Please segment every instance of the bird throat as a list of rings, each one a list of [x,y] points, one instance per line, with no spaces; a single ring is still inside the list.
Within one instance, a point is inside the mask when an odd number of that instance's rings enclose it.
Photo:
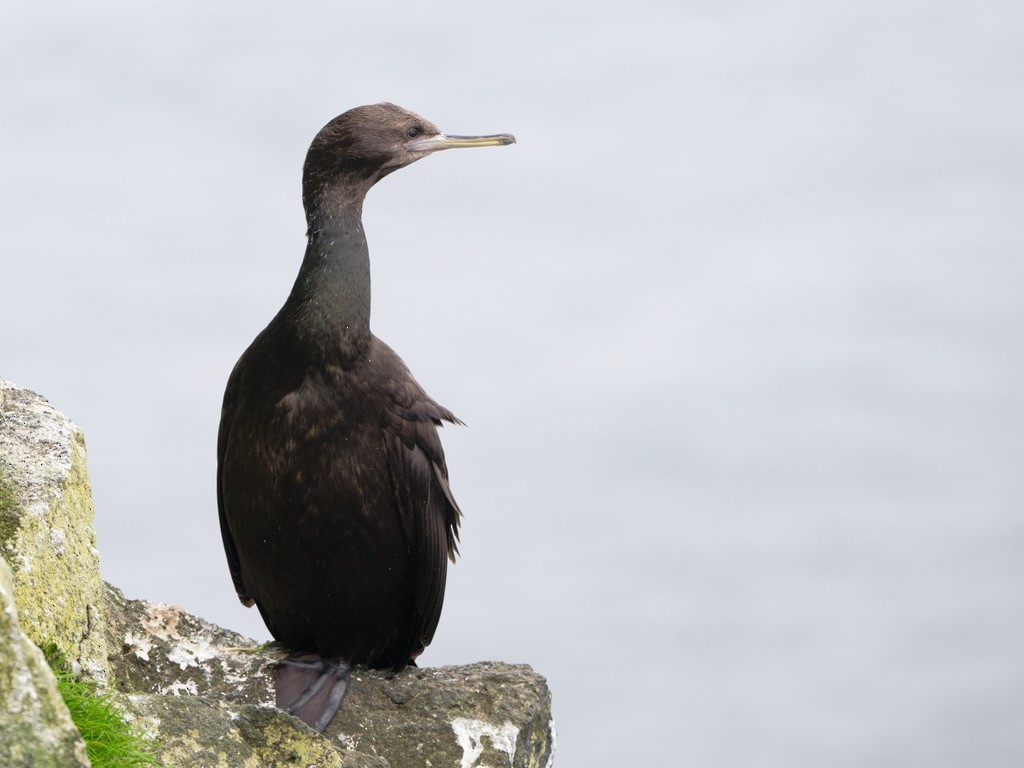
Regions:
[[[370,341],[369,323],[371,298],[369,253],[358,207],[335,210],[330,217],[316,217],[311,223],[305,255],[296,281],[284,309],[298,341],[316,353],[353,358],[360,356]]]

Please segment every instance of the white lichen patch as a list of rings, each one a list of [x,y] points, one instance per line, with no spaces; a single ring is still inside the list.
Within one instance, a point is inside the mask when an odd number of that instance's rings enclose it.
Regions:
[[[183,670],[189,667],[201,667],[205,662],[218,657],[218,652],[210,643],[202,641],[198,642],[182,640],[169,650],[167,658],[171,663],[176,664]]]
[[[51,547],[55,555],[59,556],[64,554],[65,549],[65,545],[67,538],[66,534],[63,530],[55,529],[50,530],[50,539]]]
[[[350,735],[342,733],[338,733],[335,738],[346,750],[355,751],[358,747],[359,742],[356,738]]]
[[[161,695],[169,695],[179,696],[183,694],[194,696],[198,696],[198,689],[195,681],[176,681],[167,686],[161,686],[158,690]]]
[[[125,634],[124,643],[124,647],[130,653],[134,653],[138,659],[148,662],[150,660],[149,653],[152,649],[152,644],[144,637],[129,632]]]
[[[223,671],[223,683],[227,686],[232,686],[237,690],[241,690],[249,681],[251,677],[247,674],[243,675],[233,672],[223,659],[221,661],[221,667]]]
[[[163,603],[152,603],[147,605],[147,613],[142,622],[144,629],[151,637],[168,642],[167,660],[183,670],[190,667],[201,667],[209,679],[211,671],[203,666],[205,662],[218,657],[219,653],[207,637],[201,634],[190,637],[183,637],[178,630],[182,615],[182,609],[176,606]]]
[[[450,723],[458,744],[464,750],[459,768],[498,768],[484,763],[478,763],[485,749],[484,737],[488,739],[495,751],[503,752],[507,757],[509,766],[513,766],[517,740],[520,729],[511,723],[506,721],[503,725],[497,726],[482,720],[463,718],[456,718]]]

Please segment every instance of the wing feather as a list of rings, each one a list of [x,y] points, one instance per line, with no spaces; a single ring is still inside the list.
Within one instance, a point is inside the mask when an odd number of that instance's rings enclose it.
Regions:
[[[242,578],[240,558],[226,516],[223,482],[223,473],[227,448],[235,407],[234,373],[230,378],[226,389],[218,435],[217,455],[218,463],[216,479],[219,520],[223,543],[231,577],[240,601],[245,605],[251,607],[255,601],[251,596]]]
[[[413,640],[416,645],[411,655],[415,656],[431,641],[439,620],[445,590],[447,561],[457,554],[458,529],[461,513],[451,491],[438,429],[444,421],[460,423],[451,412],[435,403],[410,377],[392,400],[393,406],[385,431],[385,443],[400,517],[410,551],[415,581],[413,596],[416,615],[413,630]]]

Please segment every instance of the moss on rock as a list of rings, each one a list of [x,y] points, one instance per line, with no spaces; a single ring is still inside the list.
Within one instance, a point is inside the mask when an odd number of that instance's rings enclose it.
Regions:
[[[21,515],[13,492],[6,483],[2,471],[0,471],[0,555],[7,555],[13,551],[13,546],[9,544],[14,537],[18,529]]]
[[[236,706],[214,699],[182,695],[134,694],[127,698],[135,717],[135,725],[150,735],[158,746],[157,758],[166,766],[201,766],[208,768],[384,768],[389,764],[371,756],[340,752],[325,739],[273,707],[261,705]]]
[[[102,583],[99,576],[93,506],[87,470],[85,439],[80,429],[38,394],[6,382],[0,382],[3,398],[0,402],[0,465],[5,490],[0,498],[0,548],[14,571],[14,598],[23,630],[35,643],[54,642],[91,676],[103,681],[108,674],[106,645],[102,627]]]
[[[0,765],[11,768],[72,768],[76,766],[89,767],[85,746],[58,691],[57,682],[42,653],[22,632],[14,605],[12,573],[5,560],[0,557],[0,704]]]

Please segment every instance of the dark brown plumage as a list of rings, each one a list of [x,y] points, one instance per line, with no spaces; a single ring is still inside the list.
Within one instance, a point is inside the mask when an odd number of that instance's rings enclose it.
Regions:
[[[278,703],[322,731],[340,704],[350,664],[399,670],[421,653],[433,637],[443,602],[447,561],[454,558],[461,514],[451,492],[438,426],[458,420],[423,391],[396,353],[370,333],[369,257],[361,221],[363,199],[371,186],[386,175],[439,149],[514,143],[512,136],[446,137],[421,117],[388,103],[352,109],[328,123],[313,140],[304,165],[303,196],[309,239],[298,277],[284,306],[239,359],[226,386],[218,444],[218,499],[222,535],[231,574],[241,602],[257,606],[273,636],[294,653],[278,672]]]

